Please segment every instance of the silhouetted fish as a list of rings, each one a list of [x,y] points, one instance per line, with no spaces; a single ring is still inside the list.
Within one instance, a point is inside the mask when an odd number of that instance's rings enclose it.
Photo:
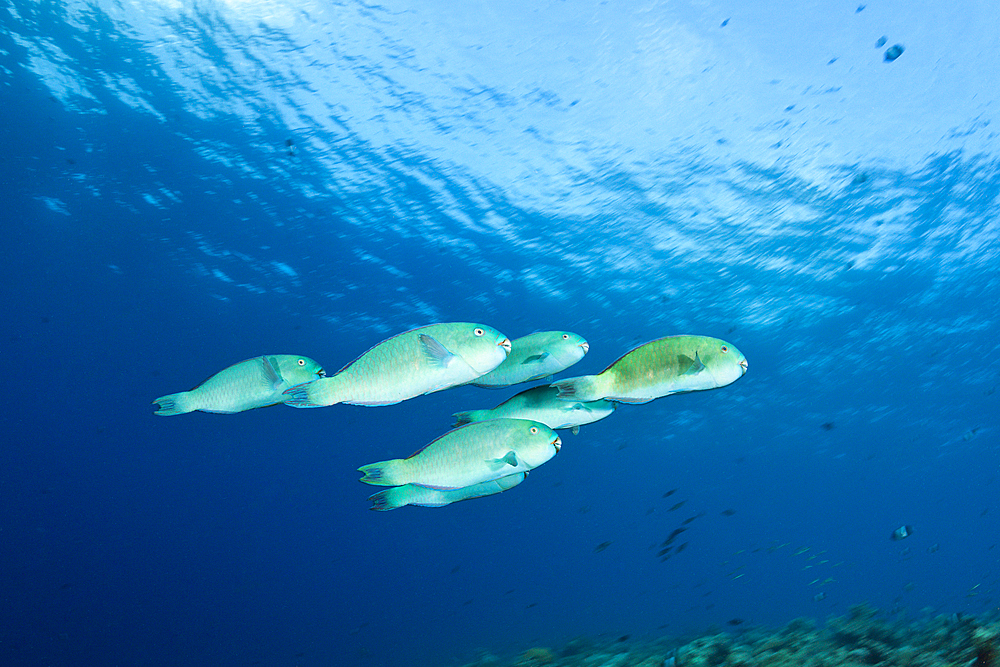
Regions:
[[[594,553],[599,553],[603,551],[613,543],[610,541],[606,541],[597,545],[594,549]]]
[[[732,509],[727,509],[723,511],[722,510],[721,514],[728,517],[729,516],[733,516],[736,512],[736,510]]]
[[[668,511],[675,511],[681,508],[686,502],[686,500],[677,503],[671,507]]]
[[[675,489],[668,490],[668,491],[664,493],[662,497],[665,498],[669,497],[678,491],[679,490],[675,488]]]

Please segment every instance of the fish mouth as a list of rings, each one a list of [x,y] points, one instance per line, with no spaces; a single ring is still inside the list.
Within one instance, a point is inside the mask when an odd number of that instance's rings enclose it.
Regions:
[[[748,368],[748,363],[746,359],[745,358],[739,362],[739,364],[741,368],[741,376],[747,372]]]
[[[579,344],[579,345],[583,350],[585,354],[589,352],[589,343],[585,341]]]
[[[557,435],[551,443],[554,448],[555,448],[557,454],[560,450],[562,445],[561,439]]]
[[[323,369],[319,369],[316,373],[317,376],[321,378],[326,376],[325,370]]]
[[[509,355],[511,351],[511,344],[509,338],[505,338],[496,344],[504,349],[507,355]]]

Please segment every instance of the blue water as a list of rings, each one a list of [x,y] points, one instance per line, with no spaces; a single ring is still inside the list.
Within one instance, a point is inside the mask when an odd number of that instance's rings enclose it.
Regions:
[[[0,459],[0,660],[9,665],[453,665],[587,636],[681,637],[741,618],[746,625],[779,625],[801,615],[823,619],[865,600],[895,619],[930,613],[994,614],[1000,607],[1000,408],[1000,180],[996,90],[998,9],[975,3],[888,2],[766,5],[633,2],[534,3],[176,2],[17,2],[0,10],[0,187],[2,196],[2,443]],[[725,338],[747,355],[750,372],[732,386],[630,406],[564,440],[562,452],[508,493],[443,507],[370,512],[357,466],[410,453],[447,431],[453,411],[492,407],[516,392],[460,387],[387,407],[269,408],[233,415],[152,416],[152,398],[193,386],[221,368],[259,354],[305,354],[334,371],[395,332],[446,320],[488,323],[513,338],[542,329],[569,329],[589,339],[591,352],[564,376],[598,372],[631,347],[668,334],[693,333]],[[684,553],[660,563],[657,546],[687,518]],[[882,52],[897,42],[907,49],[891,64]],[[888,539],[904,523],[915,529],[907,541]]]

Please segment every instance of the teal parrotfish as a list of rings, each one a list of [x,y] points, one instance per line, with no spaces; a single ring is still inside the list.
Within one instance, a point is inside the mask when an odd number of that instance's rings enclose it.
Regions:
[[[553,375],[580,361],[589,350],[589,344],[584,338],[575,333],[559,331],[545,331],[533,333],[511,341],[511,351],[506,360],[495,369],[469,383],[476,386],[488,388],[500,388],[519,383],[536,380]]]
[[[538,421],[554,429],[571,429],[576,435],[580,426],[598,421],[612,414],[617,406],[614,402],[603,400],[587,402],[570,402],[558,398],[558,389],[549,385],[544,385],[522,391],[499,405],[491,409],[466,411],[455,413],[455,426],[504,417]]]
[[[538,422],[514,419],[496,419],[469,424],[449,431],[406,459],[396,459],[368,464],[358,469],[365,474],[360,481],[373,485],[396,486],[411,484],[442,490],[459,489],[534,469],[552,458],[561,448],[561,440],[552,429]]]
[[[748,365],[745,356],[730,343],[712,337],[689,335],[680,335],[662,338],[643,344],[627,353],[599,374],[565,379],[551,384],[559,390],[558,398],[569,401],[592,401],[604,399],[626,403],[644,403],[671,394],[718,388],[730,384],[744,375]]]
[[[371,510],[386,511],[409,505],[429,507],[440,507],[459,501],[501,493],[521,483],[527,475],[526,471],[514,474],[462,488],[449,490],[441,490],[410,484],[389,488],[374,494],[368,498],[372,502]]]
[[[491,371],[503,362],[510,350],[510,343],[506,336],[491,327],[480,324],[459,322],[430,325],[399,334],[376,345],[332,376],[313,381],[286,391],[285,403],[295,407],[319,407],[342,403],[369,406],[380,406],[394,404],[410,398],[464,384]]]
[[[316,361],[307,357],[295,355],[264,355],[237,363],[213,375],[190,391],[176,393],[157,398],[153,403],[158,405],[156,415],[174,415],[197,411],[220,413],[234,413],[281,403],[284,399],[283,392],[291,387],[323,377],[325,372]]]

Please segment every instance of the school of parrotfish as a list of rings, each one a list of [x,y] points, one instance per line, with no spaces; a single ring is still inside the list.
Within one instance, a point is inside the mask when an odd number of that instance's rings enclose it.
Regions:
[[[479,323],[436,323],[402,333],[379,343],[330,377],[313,358],[294,355],[266,355],[242,361],[213,375],[191,390],[156,398],[156,415],[176,415],[194,411],[233,413],[282,403],[299,408],[321,407],[342,403],[369,406],[391,405],[411,398],[465,384],[488,388],[501,388],[541,379],[550,383],[527,389],[491,409],[455,412],[455,427],[409,457],[372,463],[361,467],[363,483],[389,487],[369,497],[372,510],[389,510],[408,505],[439,507],[462,500],[496,494],[520,484],[528,472],[550,460],[563,444],[555,429],[573,430],[613,414],[617,403],[645,403],[671,394],[720,388],[737,380],[748,370],[745,356],[734,346],[717,338],[689,335],[667,336],[636,347],[599,373],[551,382],[551,376],[580,361],[589,351],[589,343],[577,334],[559,331],[537,332],[512,341],[494,328]]]

